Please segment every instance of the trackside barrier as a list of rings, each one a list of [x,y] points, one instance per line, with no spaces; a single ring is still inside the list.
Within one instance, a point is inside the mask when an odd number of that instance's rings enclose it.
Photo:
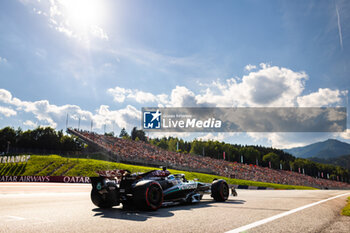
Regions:
[[[237,189],[243,189],[258,190],[274,190],[274,188],[266,187],[253,186],[243,185],[232,185]]]
[[[67,183],[91,183],[90,179],[89,177],[73,176],[0,176],[0,182],[46,182]],[[263,190],[273,190],[273,188],[262,187],[243,185],[231,185],[237,189],[244,189]]]
[[[90,183],[90,178],[88,177],[74,176],[0,176],[0,182],[47,182],[66,183]]]

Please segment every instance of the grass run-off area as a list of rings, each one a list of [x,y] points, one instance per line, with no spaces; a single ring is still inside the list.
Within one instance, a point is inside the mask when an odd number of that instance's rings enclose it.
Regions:
[[[350,216],[350,197],[348,197],[347,201],[347,205],[343,208],[341,214],[346,216]]]
[[[156,169],[158,168],[142,166],[111,162],[99,160],[82,158],[68,158],[55,155],[40,156],[38,155],[32,155],[27,163],[9,164],[0,164],[0,175],[13,176],[47,176],[45,175],[54,176],[98,176],[94,171],[101,170],[124,169],[133,172],[144,172]],[[225,179],[229,184],[246,185],[264,187],[268,187],[278,189],[316,189],[311,187],[290,185],[285,185],[244,180],[224,177],[208,174],[168,169],[172,173],[183,173],[189,181],[190,180],[196,178],[201,182],[211,183],[214,178],[221,179]]]

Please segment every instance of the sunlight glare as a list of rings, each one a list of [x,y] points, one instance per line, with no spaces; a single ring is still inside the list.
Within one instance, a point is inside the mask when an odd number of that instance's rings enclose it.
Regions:
[[[73,27],[82,29],[101,24],[103,20],[104,10],[101,3],[103,1],[93,0],[61,0],[61,2],[64,7],[66,12],[67,20]]]

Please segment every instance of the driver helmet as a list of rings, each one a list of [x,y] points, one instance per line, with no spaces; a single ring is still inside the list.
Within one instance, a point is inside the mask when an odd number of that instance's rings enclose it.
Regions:
[[[168,178],[168,180],[174,180],[175,179],[174,175],[169,175]]]

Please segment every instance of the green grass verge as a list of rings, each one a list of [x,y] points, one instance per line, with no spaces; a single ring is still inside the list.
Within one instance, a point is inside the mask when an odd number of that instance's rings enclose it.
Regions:
[[[350,197],[348,197],[347,204],[342,210],[341,214],[346,216],[350,216]]]
[[[101,170],[126,169],[132,172],[146,172],[157,168],[151,167],[141,166],[118,163],[99,160],[79,158],[66,158],[56,155],[40,156],[36,155],[32,155],[27,164],[12,165],[8,164],[2,164],[0,167],[0,175],[21,175],[25,176],[34,175],[45,175],[50,174],[53,176],[57,175],[76,176],[98,176],[94,171]],[[285,185],[244,180],[235,179],[214,175],[192,172],[169,169],[170,173],[183,173],[189,180],[197,178],[202,182],[211,183],[214,178],[221,179],[225,179],[229,184],[246,185],[272,188],[279,189],[317,189],[305,186]],[[26,166],[19,168],[14,166]]]

